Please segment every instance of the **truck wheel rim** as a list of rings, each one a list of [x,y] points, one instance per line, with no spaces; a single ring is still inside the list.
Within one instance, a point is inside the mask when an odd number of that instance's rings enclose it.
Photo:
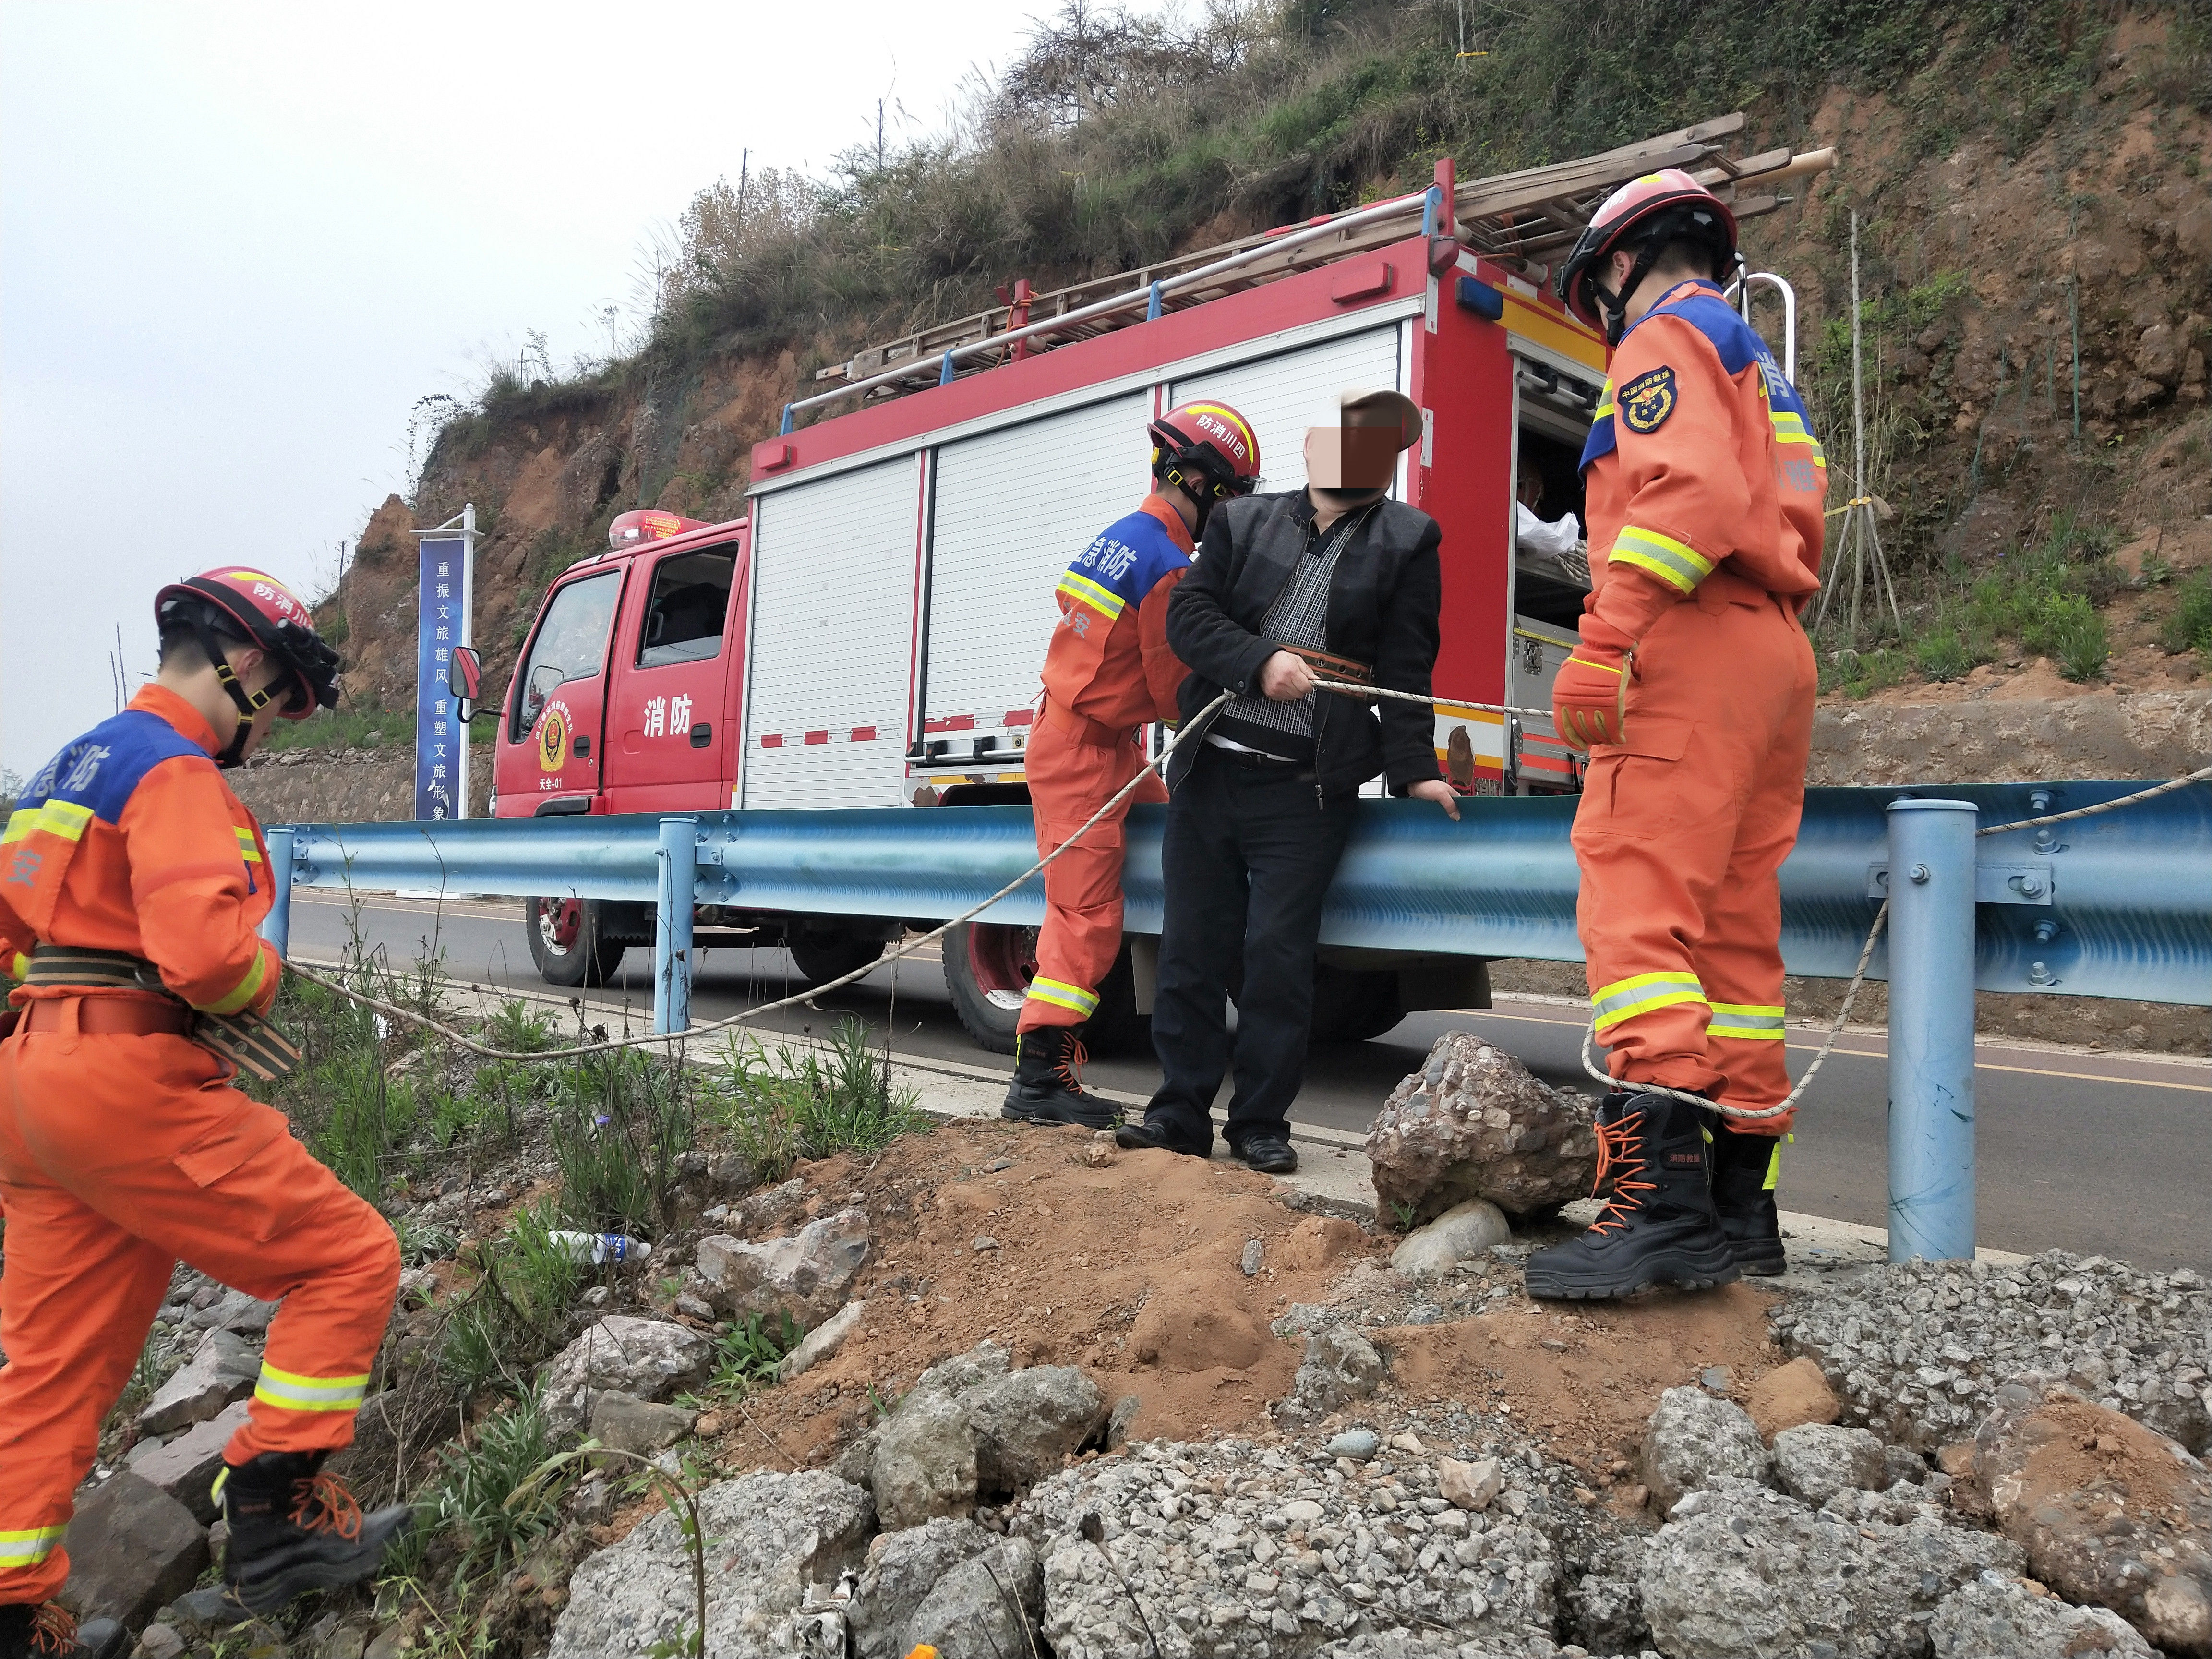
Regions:
[[[1006,1010],[1018,1010],[1026,1000],[1029,986],[1036,971],[1036,929],[980,922],[969,925],[967,945],[970,971],[975,983],[994,1006]]]
[[[539,900],[538,920],[541,938],[549,949],[563,954],[575,947],[580,931],[581,902],[574,897],[564,900]]]

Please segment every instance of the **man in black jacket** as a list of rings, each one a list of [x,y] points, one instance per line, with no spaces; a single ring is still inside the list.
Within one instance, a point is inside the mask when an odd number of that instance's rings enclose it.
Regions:
[[[1210,1155],[1212,1102],[1231,1060],[1225,1004],[1242,955],[1228,1139],[1233,1154],[1263,1173],[1294,1170],[1287,1115],[1302,1082],[1312,1008],[1315,960],[1323,898],[1352,830],[1358,789],[1380,771],[1393,793],[1433,799],[1456,819],[1455,796],[1435,763],[1432,711],[1427,705],[1383,700],[1376,709],[1344,695],[1316,692],[1314,678],[1352,679],[1427,696],[1438,641],[1440,528],[1427,514],[1386,497],[1398,454],[1421,438],[1419,410],[1397,392],[1346,392],[1307,434],[1307,489],[1226,501],[1214,509],[1191,573],[1169,604],[1167,642],[1191,671],[1179,697],[1186,722],[1227,688],[1236,697],[1180,745],[1169,768],[1171,794],[1163,853],[1165,915],[1152,1023],[1164,1080],[1141,1122],[1117,1133],[1121,1146]]]

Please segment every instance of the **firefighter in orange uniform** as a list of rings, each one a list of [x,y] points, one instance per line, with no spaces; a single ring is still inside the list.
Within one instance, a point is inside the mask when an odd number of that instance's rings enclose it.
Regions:
[[[1249,423],[1226,404],[1194,402],[1171,410],[1150,425],[1155,489],[1138,509],[1109,526],[1068,566],[1055,591],[1061,614],[1043,666],[1044,700],[1024,757],[1040,853],[1052,853],[1145,766],[1144,727],[1177,718],[1176,692],[1187,672],[1167,647],[1164,628],[1169,596],[1189,568],[1196,538],[1216,502],[1249,493],[1259,479],[1260,449]],[[1081,1088],[1079,1030],[1098,1007],[1099,988],[1121,948],[1123,817],[1133,800],[1164,801],[1165,788],[1150,775],[1130,799],[1045,870],[1047,915],[1037,941],[1037,967],[1018,1023],[1017,1071],[1001,1114],[1009,1120],[1110,1127],[1121,1120],[1115,1106]]]
[[[283,964],[255,930],[271,906],[269,858],[257,823],[221,775],[252,753],[279,717],[300,719],[337,701],[336,654],[315,635],[307,606],[265,574],[226,568],[163,589],[157,601],[161,669],[127,708],[63,749],[21,796],[0,841],[0,961],[18,981],[0,1054],[0,1205],[8,1220],[0,1330],[0,1656],[114,1652],[123,1632],[108,1620],[76,1628],[52,1599],[68,1576],[62,1540],[105,1416],[131,1375],[179,1258],[224,1285],[279,1302],[247,1421],[229,1440],[216,1495],[230,1528],[224,1578],[247,1608],[265,1613],[302,1590],[356,1582],[372,1574],[408,1515],[404,1505],[367,1516],[321,1462],[352,1438],[353,1419],[392,1309],[401,1259],[390,1226],[292,1138],[284,1115],[230,1085],[234,1067],[193,1038],[207,1020],[261,1014],[275,1001]]]
[[[1604,1211],[1585,1234],[1531,1256],[1526,1272],[1532,1296],[1609,1298],[1659,1283],[1696,1288],[1784,1270],[1774,1192],[1788,1116],[1745,1121],[1644,1089],[1655,1084],[1753,1110],[1786,1097],[1778,872],[1798,833],[1815,688],[1815,663],[1797,614],[1820,585],[1826,472],[1802,399],[1719,286],[1739,267],[1733,214],[1687,174],[1671,169],[1632,181],[1603,204],[1559,276],[1560,296],[1613,344],[1607,386],[1583,455],[1593,583],[1577,647],[1555,680],[1553,713],[1560,736],[1590,756],[1572,836],[1582,875],[1577,911],[1597,1028],[1616,1085],[1597,1112]]]

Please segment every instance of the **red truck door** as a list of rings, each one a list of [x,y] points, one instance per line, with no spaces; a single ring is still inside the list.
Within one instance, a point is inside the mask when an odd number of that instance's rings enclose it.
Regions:
[[[551,592],[520,668],[507,716],[499,787],[502,799],[515,802],[502,816],[589,810],[599,787],[600,750],[609,640],[623,588],[624,567],[618,565],[566,580]]]
[[[727,757],[735,735],[734,667],[743,655],[732,616],[742,618],[744,606],[732,600],[743,586],[744,544],[734,540],[639,558],[618,633],[609,728],[611,750],[606,763],[607,809],[613,813],[714,809],[728,805]]]

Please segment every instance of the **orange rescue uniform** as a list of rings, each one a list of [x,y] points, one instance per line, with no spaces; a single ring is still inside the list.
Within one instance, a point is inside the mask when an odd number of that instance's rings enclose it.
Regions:
[[[1109,526],[1071,563],[1055,591],[1061,614],[1042,672],[1045,695],[1024,759],[1040,854],[1060,847],[1145,765],[1142,727],[1177,718],[1176,694],[1187,671],[1166,645],[1165,620],[1169,596],[1190,568],[1194,543],[1176,508],[1155,493],[1138,509]],[[1018,1030],[1082,1024],[1097,1009],[1098,988],[1121,951],[1125,816],[1134,801],[1165,801],[1166,791],[1151,774],[1132,796],[1044,872],[1048,912],[1037,943],[1037,969],[1023,1006]]]
[[[0,959],[20,978],[37,943],[124,952],[152,962],[167,994],[40,984],[12,994],[21,1023],[0,1047],[0,1204],[7,1225],[0,1324],[0,1604],[47,1600],[68,1577],[63,1538],[76,1486],[94,1462],[100,1423],[129,1379],[178,1260],[259,1299],[280,1301],[246,1421],[224,1454],[234,1465],[267,1451],[306,1452],[345,1445],[393,1305],[401,1261],[390,1226],[292,1138],[284,1115],[231,1086],[231,1066],[161,1023],[204,1012],[264,1012],[277,994],[283,963],[255,930],[270,906],[268,855],[257,823],[214,765],[216,735],[187,702],[158,684],[59,754],[25,793],[0,839]]]
[[[1796,613],[1820,585],[1826,471],[1801,400],[1758,337],[1709,282],[1677,284],[1621,339],[1583,459],[1593,584],[1583,628],[1585,644],[1632,641],[1620,743],[1595,744],[1572,836],[1582,875],[1577,911],[1597,1028],[1615,1079],[1700,1091],[1741,1107],[1771,1107],[1787,1096],[1778,871],[1798,834],[1815,688],[1815,663]],[[1729,1124],[1739,1131],[1782,1135],[1787,1118]]]

